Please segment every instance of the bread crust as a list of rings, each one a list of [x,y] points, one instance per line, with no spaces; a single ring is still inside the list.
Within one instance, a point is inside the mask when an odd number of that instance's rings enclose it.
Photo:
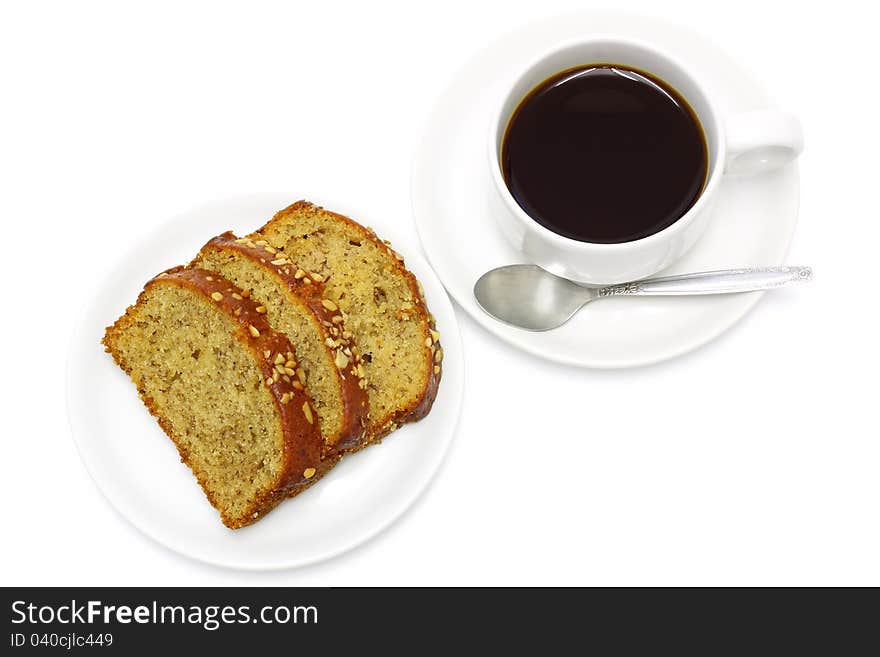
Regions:
[[[331,361],[336,361],[336,352],[327,345],[327,340],[334,340],[329,328],[335,329],[337,340],[344,329],[344,322],[332,321],[339,313],[326,307],[323,297],[324,285],[315,279],[315,274],[300,271],[299,278],[296,266],[277,258],[277,253],[269,252],[266,244],[258,244],[248,238],[239,238],[228,231],[208,241],[191,265],[199,266],[200,259],[211,250],[218,251],[229,250],[237,252],[278,280],[313,316],[318,330],[322,336],[322,348]],[[324,436],[324,455],[329,456],[359,449],[368,439],[367,418],[369,414],[368,396],[365,389],[360,384],[362,377],[359,367],[361,358],[353,339],[345,339],[346,344],[339,347],[348,349],[347,362],[344,367],[333,367],[338,388],[344,406],[342,425],[336,436]]]
[[[205,476],[191,461],[185,447],[152,398],[138,384],[138,391],[145,405],[177,448],[183,463],[190,467],[213,506],[220,512],[223,523],[233,530],[255,522],[285,498],[294,496],[322,477],[337,462],[335,458],[322,459],[323,442],[308,394],[294,376],[285,380],[276,375],[273,359],[279,354],[295,353],[293,347],[286,336],[271,329],[264,316],[256,311],[257,304],[230,282],[217,274],[205,270],[176,267],[165,271],[147,282],[136,304],[106,330],[102,343],[120,367],[131,376],[131,369],[115,346],[116,337],[124,331],[147,292],[153,285],[177,285],[196,292],[237,323],[236,334],[241,343],[249,349],[259,367],[279,414],[282,451],[282,467],[274,485],[239,516],[231,517],[225,514],[207,487]],[[312,419],[310,423],[304,409],[307,403]]]
[[[372,417],[369,424],[369,442],[377,441],[403,424],[420,420],[428,414],[436,398],[442,373],[442,361],[443,353],[436,327],[435,317],[428,310],[422,287],[414,275],[406,268],[404,258],[392,248],[389,242],[379,238],[373,230],[344,215],[332,212],[305,200],[300,200],[278,212],[261,228],[249,236],[256,240],[261,239],[263,232],[272,228],[274,224],[294,219],[297,213],[320,213],[346,224],[389,255],[393,270],[405,279],[415,301],[414,310],[422,329],[425,340],[423,352],[428,374],[421,387],[421,394],[414,403],[387,414],[383,417]]]

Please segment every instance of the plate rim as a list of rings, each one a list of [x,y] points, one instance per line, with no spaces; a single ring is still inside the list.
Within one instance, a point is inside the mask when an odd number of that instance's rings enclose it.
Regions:
[[[65,407],[70,435],[82,465],[102,497],[114,512],[150,541],[175,554],[213,567],[248,572],[266,572],[298,569],[336,558],[378,537],[404,516],[423,497],[434,481],[446,460],[458,432],[466,383],[461,328],[448,292],[425,256],[405,239],[392,240],[397,251],[403,254],[409,270],[413,262],[430,277],[438,295],[431,301],[433,314],[437,315],[436,305],[443,306],[445,323],[444,336],[444,373],[451,362],[457,386],[450,389],[447,414],[451,417],[442,447],[434,453],[434,461],[407,498],[394,498],[394,504],[384,518],[348,541],[306,558],[277,558],[269,562],[251,562],[246,559],[205,555],[169,540],[138,515],[127,513],[122,502],[114,498],[109,483],[101,480],[92,460],[93,456],[82,437],[89,430],[82,425],[86,421],[74,400],[76,379],[80,364],[77,360],[86,358],[85,342],[100,303],[100,289],[79,308],[68,343],[65,370]],[[139,243],[155,240],[173,224],[201,210],[230,203],[265,198],[301,199],[301,195],[282,192],[257,192],[216,198],[192,205],[157,222],[151,230],[140,233],[128,247],[118,252],[119,257],[104,267],[102,274],[113,274],[129,254],[139,251]],[[349,205],[336,203],[321,193],[308,197],[318,204],[349,216],[356,216]]]

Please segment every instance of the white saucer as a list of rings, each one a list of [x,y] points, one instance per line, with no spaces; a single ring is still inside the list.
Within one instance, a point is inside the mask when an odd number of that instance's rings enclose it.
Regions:
[[[606,14],[565,16],[530,25],[491,44],[467,63],[434,107],[416,155],[412,183],[414,215],[425,253],[451,295],[477,322],[502,339],[530,353],[565,364],[601,368],[616,368],[643,365],[677,356],[702,345],[729,328],[755,305],[762,293],[695,298],[613,298],[592,305],[561,328],[542,333],[532,333],[504,325],[485,314],[475,302],[472,291],[475,282],[487,269],[524,260],[504,239],[488,211],[488,166],[485,152],[491,104],[498,95],[498,85],[516,69],[553,44],[580,36],[601,33],[627,36],[653,43],[683,60],[701,78],[716,86],[714,93],[722,109],[732,113],[770,106],[771,102],[759,85],[709,41],[682,29],[650,19]],[[719,191],[716,217],[694,249],[665,274],[783,263],[795,228],[799,199],[799,177],[796,163],[766,175],[725,179]]]
[[[213,203],[186,213],[159,227],[151,236],[131,247],[97,289],[95,298],[84,313],[72,344],[68,370],[68,406],[72,432],[84,463],[103,494],[122,515],[152,539],[184,555],[220,566],[262,570],[298,566],[332,557],[371,538],[399,517],[427,486],[440,465],[453,436],[460,409],[463,386],[463,366],[459,328],[450,302],[435,274],[414,248],[397,238],[393,221],[381,216],[366,217],[326,198],[308,199],[365,222],[393,244],[422,283],[442,337],[445,369],[433,411],[420,422],[407,425],[377,445],[345,458],[319,484],[283,504],[254,525],[233,532],[225,528],[173,446],[138,398],[134,386],[99,345],[104,331],[135,299],[146,279],[171,265],[187,262],[209,238],[229,229],[243,235],[258,227],[276,211],[301,197],[288,194],[264,194]]]

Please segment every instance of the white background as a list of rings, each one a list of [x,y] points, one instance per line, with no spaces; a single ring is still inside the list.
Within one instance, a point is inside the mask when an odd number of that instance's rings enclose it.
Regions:
[[[778,104],[796,111],[805,126],[807,148],[801,160],[803,208],[789,262],[814,266],[817,279],[808,287],[768,295],[749,316],[717,341],[675,361],[636,370],[600,373],[548,364],[502,345],[459,311],[467,370],[466,399],[457,438],[434,485],[402,520],[365,546],[325,563],[294,571],[254,574],[220,570],[177,556],[140,535],[103,500],[79,460],[67,426],[64,397],[65,354],[75,316],[121,249],[170,216],[212,198],[269,190],[327,193],[369,213],[394,215],[417,242],[410,218],[409,178],[412,153],[426,114],[446,83],[470,56],[503,32],[536,18],[575,9],[612,8],[607,2],[453,2],[429,3],[327,2],[235,3],[6,2],[0,9],[0,216],[6,236],[2,261],[3,315],[0,585],[173,585],[612,584],[880,584],[880,448],[878,444],[878,202],[878,36],[869,3],[617,2],[612,4],[692,27],[729,52],[769,87]]]

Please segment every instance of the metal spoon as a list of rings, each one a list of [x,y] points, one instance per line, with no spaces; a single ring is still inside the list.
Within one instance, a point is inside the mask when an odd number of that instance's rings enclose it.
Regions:
[[[648,279],[598,288],[582,286],[550,273],[536,265],[520,264],[500,267],[485,273],[474,285],[474,294],[478,303],[484,311],[502,322],[531,331],[544,331],[558,327],[566,322],[585,305],[597,299],[614,296],[648,296],[725,294],[772,289],[810,280],[813,272],[809,267],[789,266],[724,270]]]

